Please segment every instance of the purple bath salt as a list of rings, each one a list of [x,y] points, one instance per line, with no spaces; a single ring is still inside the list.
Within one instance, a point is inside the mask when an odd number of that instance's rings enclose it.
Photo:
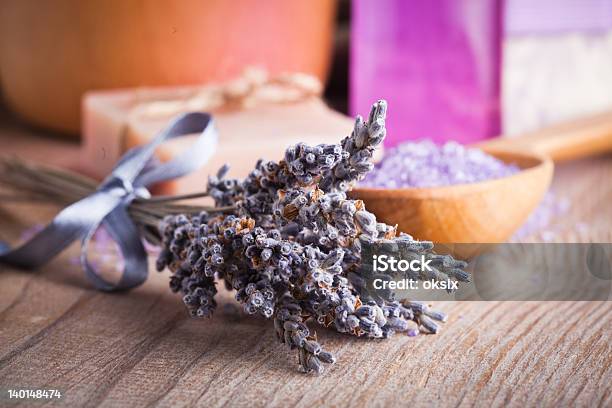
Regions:
[[[509,176],[521,171],[515,164],[507,164],[478,149],[465,147],[455,142],[448,142],[441,146],[427,140],[418,142],[405,142],[386,152],[383,158],[361,183],[362,187],[381,188],[406,188],[443,186],[472,183]],[[520,240],[531,237],[546,242],[554,239],[554,232],[549,229],[554,221],[568,212],[570,205],[569,200],[548,192],[540,204],[533,212],[525,223],[513,236],[512,240]]]
[[[554,229],[555,220],[560,219],[569,212],[571,205],[570,201],[566,198],[553,193],[554,192],[547,192],[539,205],[531,214],[518,231],[516,231],[512,238],[515,242],[524,240],[535,239],[539,241],[548,242],[554,241],[558,231]],[[581,223],[579,223],[576,229],[580,229]]]
[[[417,329],[411,329],[407,331],[407,336],[412,337],[418,336],[419,334],[419,330]]]
[[[386,152],[383,159],[366,177],[361,183],[362,187],[386,188],[433,187],[472,183],[509,176],[516,173],[520,170],[518,166],[506,163],[476,148],[467,148],[455,142],[448,142],[443,145],[436,145],[431,140],[416,142],[405,142]]]

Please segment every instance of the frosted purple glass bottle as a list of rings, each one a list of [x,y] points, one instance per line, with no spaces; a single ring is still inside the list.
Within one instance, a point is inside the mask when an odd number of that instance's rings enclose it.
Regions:
[[[500,96],[502,17],[503,0],[478,1],[464,0],[353,0],[352,7],[350,106],[352,113],[368,111],[370,104],[380,98],[387,99],[390,107],[387,121],[388,135],[385,141],[386,145],[394,145],[403,140],[427,138],[439,142],[451,140],[467,143],[498,135],[500,131]]]

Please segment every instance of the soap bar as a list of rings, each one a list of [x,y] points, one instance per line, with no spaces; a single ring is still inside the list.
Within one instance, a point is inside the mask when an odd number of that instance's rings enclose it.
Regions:
[[[220,136],[216,153],[202,169],[180,179],[165,183],[154,191],[163,194],[196,192],[206,189],[207,175],[215,173],[224,163],[230,164],[229,176],[241,178],[247,175],[258,159],[281,160],[287,146],[300,142],[309,144],[336,143],[352,131],[353,120],[328,108],[318,96],[302,92],[293,93],[267,86],[256,99],[241,100],[240,104],[215,101],[219,96],[214,89],[205,90],[201,87],[182,87],[178,88],[156,88],[93,92],[86,95],[83,102],[84,152],[82,164],[88,174],[100,179],[109,173],[121,155],[131,148],[148,142],[169,123],[175,115],[208,107],[213,115]],[[155,153],[161,161],[169,160],[191,145],[196,135],[165,142]]]

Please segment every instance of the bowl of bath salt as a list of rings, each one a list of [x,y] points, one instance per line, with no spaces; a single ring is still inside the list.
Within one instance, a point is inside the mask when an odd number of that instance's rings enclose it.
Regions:
[[[488,149],[469,148],[452,141],[440,146],[430,141],[404,142],[386,151],[384,157],[351,193],[352,198],[364,200],[367,208],[376,214],[379,220],[392,225],[397,224],[399,230],[410,234],[418,239],[429,240],[439,243],[487,243],[504,242],[521,226],[542,199],[549,187],[553,172],[553,162],[547,157],[536,153]]]

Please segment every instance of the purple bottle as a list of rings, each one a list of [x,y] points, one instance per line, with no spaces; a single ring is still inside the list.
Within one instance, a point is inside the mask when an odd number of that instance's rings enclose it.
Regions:
[[[352,7],[350,106],[351,112],[367,112],[372,102],[381,98],[387,99],[390,107],[388,116],[386,145],[391,146],[408,139],[431,139],[437,142],[452,140],[467,143],[498,135],[500,131],[500,96],[502,17],[503,0],[478,1],[466,0],[353,0]]]

